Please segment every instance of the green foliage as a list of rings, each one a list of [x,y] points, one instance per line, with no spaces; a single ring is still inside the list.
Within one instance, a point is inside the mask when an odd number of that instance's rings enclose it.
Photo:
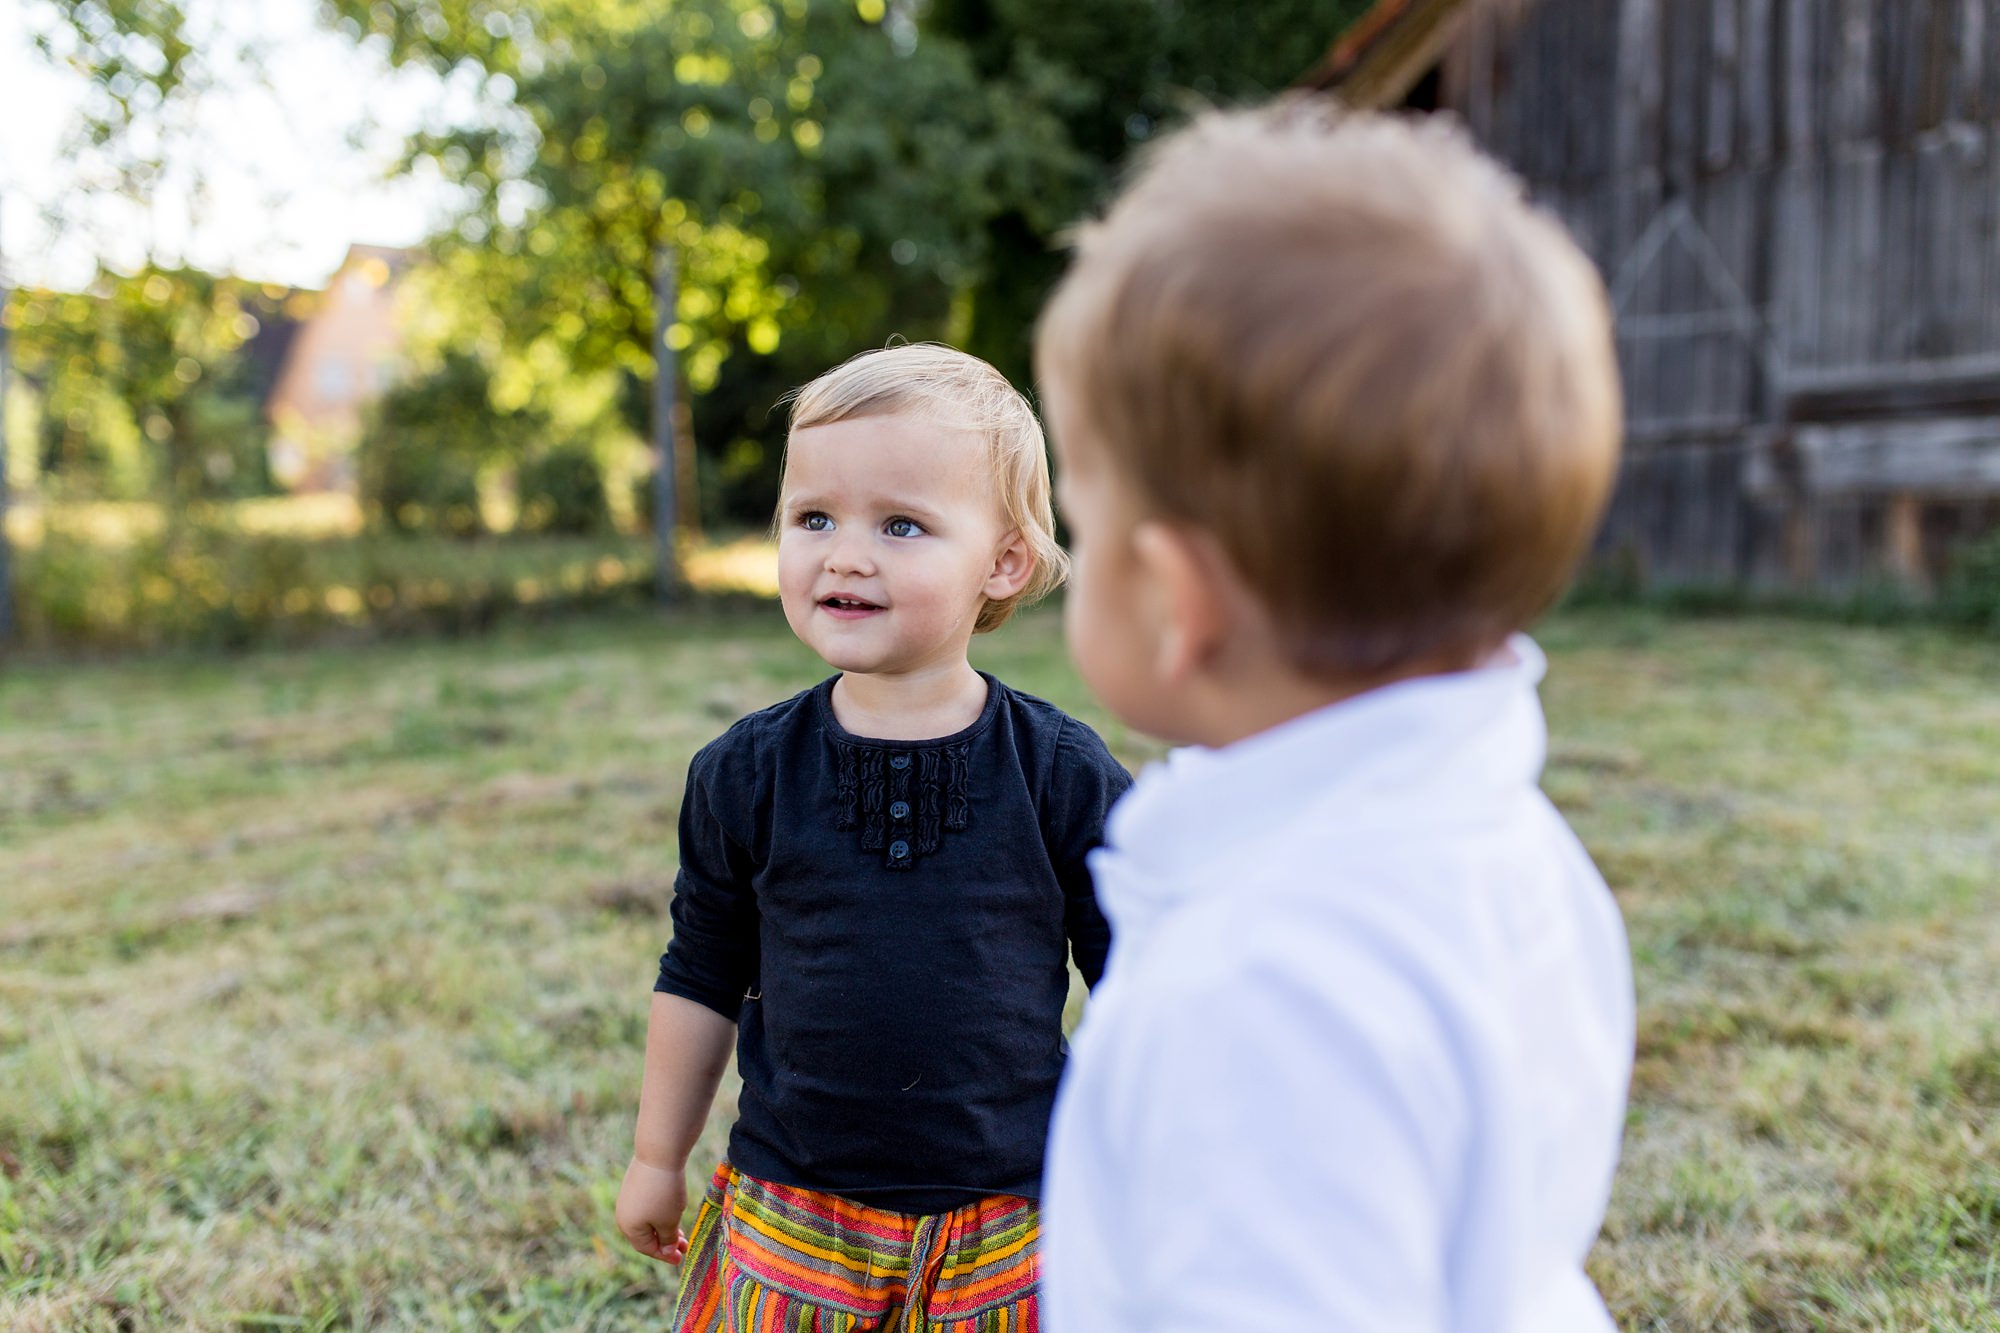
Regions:
[[[400,533],[435,532],[466,538],[485,531],[477,482],[482,464],[518,457],[540,434],[544,424],[531,412],[504,412],[492,406],[488,368],[475,356],[454,352],[429,374],[392,387],[371,409],[357,450],[358,478],[365,511],[372,526]]]
[[[1365,11],[1372,0],[1274,0],[1249,6],[1204,0],[1172,5],[1139,0],[935,0],[923,18],[926,38],[956,41],[969,52],[981,79],[1011,120],[1032,113],[1051,121],[1069,170],[1008,182],[985,229],[989,260],[971,287],[963,346],[992,361],[1019,384],[1030,382],[1029,341],[1034,319],[1062,266],[1060,232],[1102,206],[1132,152],[1199,106],[1256,100],[1284,90],[1319,62],[1338,34]]]
[[[485,533],[476,465],[466,458],[418,443],[400,444],[394,436],[374,432],[362,452],[359,485],[372,526],[400,534],[436,533],[464,539]]]
[[[436,244],[455,345],[478,349],[509,387],[495,398],[518,407],[555,379],[616,373],[638,383],[655,375],[654,258],[672,247],[680,284],[668,338],[693,393],[702,474],[726,488],[720,516],[751,521],[768,509],[781,433],[770,402],[827,365],[892,336],[946,338],[987,356],[1025,385],[1030,323],[1060,262],[1059,231],[1101,203],[1128,151],[1199,99],[1231,99],[1273,92],[1310,67],[1365,0],[1278,0],[1253,6],[1144,0],[851,0],[682,0],[665,7],[626,0],[322,0],[326,19],[355,38],[383,41],[393,61],[483,77],[486,98],[504,111],[473,128],[420,137],[408,147],[474,200],[457,227]],[[117,154],[128,192],[158,174],[157,130],[217,78],[185,6],[173,0],[78,0],[39,9],[35,33],[46,54],[90,75],[98,92],[84,119],[86,138]],[[221,467],[176,456],[162,473],[214,492]],[[163,401],[141,407],[136,430],[158,432],[155,407],[176,433],[182,424]],[[61,403],[48,416],[59,424],[94,420],[90,405]],[[628,429],[644,427],[646,394],[622,395]],[[112,450],[114,438],[101,433],[65,448]]]
[[[1939,608],[1948,620],[1968,628],[2000,635],[2000,531],[1995,531],[1980,541],[1966,545],[1956,553],[1951,571],[1941,592]]]
[[[436,7],[416,0],[330,0],[329,10],[350,33],[385,38],[395,58],[446,70],[470,61],[515,114],[492,127],[421,139],[410,146],[480,201],[439,247],[468,335],[507,360],[583,370],[614,368],[637,383],[653,377],[653,261],[667,245],[677,252],[679,292],[669,337],[693,392],[702,477],[728,487],[720,517],[755,522],[768,513],[783,425],[769,405],[829,364],[895,335],[968,344],[1025,385],[1030,323],[1059,266],[1058,233],[1101,201],[1129,147],[1180,113],[1188,97],[1232,98],[1279,89],[1314,63],[1362,0],[1292,0],[1249,8],[1212,2],[1164,7],[1147,0],[1006,0],[914,6],[795,0],[684,0],[663,11],[618,0],[551,0],[530,12],[493,4]],[[647,394],[624,394],[626,424],[644,428]]]
[[[262,493],[269,487],[263,460],[267,434],[243,348],[267,321],[280,317],[275,296],[256,285],[187,268],[150,265],[128,276],[105,268],[83,294],[19,288],[4,308],[16,367],[40,399],[39,471],[69,493],[128,497],[151,494],[188,499]]]
[[[543,534],[588,535],[608,530],[610,517],[603,470],[595,455],[585,446],[567,445],[536,454],[521,465],[516,479],[519,507],[518,528],[526,533]]]

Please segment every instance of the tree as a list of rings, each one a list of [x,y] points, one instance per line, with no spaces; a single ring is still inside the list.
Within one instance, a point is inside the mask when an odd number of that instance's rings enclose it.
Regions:
[[[224,83],[263,77],[262,54],[255,40],[232,39],[219,6],[178,0],[24,0],[18,7],[31,43],[46,60],[81,75],[86,85],[84,101],[68,131],[62,153],[71,188],[48,206],[60,228],[92,234],[101,254],[112,253],[111,238],[139,238],[138,263],[177,267],[187,257],[162,250],[156,212],[169,187],[197,224],[207,204],[206,167],[209,157],[198,113],[203,99]]]
[[[965,46],[981,79],[1009,106],[1040,108],[1057,122],[1064,140],[1083,165],[1060,195],[1015,188],[987,226],[986,263],[968,301],[973,316],[964,332],[965,347],[993,362],[1020,384],[1030,378],[1029,342],[1035,317],[1063,266],[1060,231],[1103,206],[1132,152],[1199,106],[1264,99],[1288,87],[1320,59],[1335,36],[1365,11],[1372,0],[1263,0],[1250,6],[1215,0],[934,0],[924,13],[927,33]]]
[[[477,201],[439,250],[468,301],[468,325],[514,363],[620,372],[635,386],[652,375],[650,260],[664,243],[681,249],[680,299],[670,334],[686,363],[706,477],[729,488],[743,518],[767,512],[781,431],[769,405],[824,366],[893,335],[946,338],[984,354],[1025,385],[1031,321],[1060,265],[1059,233],[1102,201],[1126,152],[1196,97],[1230,98],[1278,89],[1312,65],[1362,0],[1279,0],[1254,7],[1158,0],[817,0],[682,0],[665,9],[628,0],[550,0],[535,7],[498,0],[327,0],[326,10],[352,34],[383,37],[397,60],[482,71],[491,96],[512,110],[492,124],[411,144]],[[638,429],[645,396],[628,388],[625,417]]]
[[[261,488],[264,430],[245,382],[248,370],[239,352],[265,321],[277,316],[276,298],[252,284],[187,268],[150,266],[128,276],[103,268],[85,294],[17,288],[8,307],[16,367],[41,396],[40,470],[91,491],[131,495],[152,493],[181,498]]]
[[[18,369],[42,396],[41,461],[90,490],[187,495],[259,489],[264,478],[263,429],[237,350],[273,312],[273,301],[249,284],[213,277],[160,250],[154,224],[158,198],[172,180],[198,217],[205,195],[196,107],[220,79],[258,71],[255,47],[221,43],[215,22],[199,23],[183,0],[31,0],[22,8],[27,34],[43,57],[83,75],[88,92],[64,143],[71,188],[49,208],[61,230],[94,233],[110,221],[122,236],[138,236],[144,256],[128,275],[100,262],[85,294],[16,291],[6,314],[17,330]],[[123,204],[109,216],[100,208],[107,200]]]

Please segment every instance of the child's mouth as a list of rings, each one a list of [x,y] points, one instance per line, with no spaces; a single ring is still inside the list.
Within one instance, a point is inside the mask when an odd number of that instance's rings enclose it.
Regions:
[[[838,618],[849,619],[860,618],[884,609],[877,604],[861,599],[839,596],[822,598],[819,604],[822,609]]]

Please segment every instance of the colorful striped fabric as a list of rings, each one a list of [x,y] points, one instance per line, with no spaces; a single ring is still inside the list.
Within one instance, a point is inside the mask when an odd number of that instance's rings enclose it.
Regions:
[[[1039,1213],[1031,1200],[998,1195],[946,1214],[919,1216],[872,1208],[836,1196],[747,1178],[726,1163],[718,1169],[698,1212],[683,1271],[673,1328],[686,1333],[1040,1333],[1037,1303]]]

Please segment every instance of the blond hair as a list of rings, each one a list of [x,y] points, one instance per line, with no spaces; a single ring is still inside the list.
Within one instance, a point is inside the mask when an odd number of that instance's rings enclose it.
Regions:
[[[1450,124],[1350,113],[1296,99],[1253,111],[1210,112],[1158,145],[1104,219],[1079,231],[1075,258],[1037,329],[1037,373],[1085,439],[1064,445],[1108,459],[1149,514],[1208,532],[1271,616],[1290,664],[1314,676],[1374,676],[1445,661],[1465,665],[1546,610],[1569,580],[1595,529],[1616,470],[1621,407],[1607,301],[1596,272],[1557,223],[1525,202],[1520,185]]]
[[[997,369],[981,359],[940,343],[904,343],[859,354],[817,377],[792,396],[789,432],[870,415],[917,412],[945,426],[969,431],[984,441],[994,485],[1008,524],[1024,536],[1032,562],[1032,572],[1026,587],[1010,598],[987,601],[976,618],[975,633],[989,632],[1004,623],[1015,611],[1059,587],[1067,575],[1069,559],[1056,540],[1047,447],[1041,425],[1028,401]]]

